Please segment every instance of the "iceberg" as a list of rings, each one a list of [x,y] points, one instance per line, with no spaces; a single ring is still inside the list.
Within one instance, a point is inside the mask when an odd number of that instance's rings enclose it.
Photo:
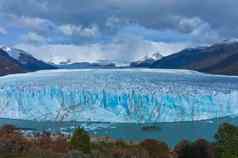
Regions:
[[[82,70],[49,70],[23,74],[11,75],[0,77],[0,117],[5,118],[44,121],[80,121],[111,122],[129,122],[140,123],[163,122],[190,121],[224,117],[238,114],[238,77],[232,76],[210,75],[188,70],[145,69],[84,69]]]

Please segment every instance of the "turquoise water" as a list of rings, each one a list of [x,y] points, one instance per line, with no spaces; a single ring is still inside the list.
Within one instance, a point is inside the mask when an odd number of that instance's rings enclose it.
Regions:
[[[30,121],[18,120],[4,119],[0,119],[0,125],[7,124],[11,124],[15,125],[19,128],[22,128],[26,130],[36,131],[40,131],[61,132],[69,134],[73,132],[75,128],[81,126],[87,129],[91,134],[99,136],[108,136],[112,137],[116,139],[128,140],[139,141],[150,138],[159,140],[167,143],[172,147],[182,140],[185,139],[192,141],[197,139],[202,138],[212,141],[214,140],[214,135],[218,128],[220,124],[224,122],[228,122],[233,124],[238,125],[238,118],[237,117],[233,118],[225,118],[217,120],[212,120],[189,122],[163,123],[149,124],[122,123],[101,123],[97,122],[93,123],[77,122],[44,122]],[[154,126],[159,127],[159,130],[153,130],[153,129],[146,131],[141,128],[146,126]]]

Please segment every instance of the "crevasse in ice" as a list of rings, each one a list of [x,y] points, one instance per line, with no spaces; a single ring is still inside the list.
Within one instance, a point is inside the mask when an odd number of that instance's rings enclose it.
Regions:
[[[192,71],[184,70],[173,70],[125,69],[105,70],[95,69],[93,70],[60,70],[42,71],[31,73],[5,76],[0,78],[0,117],[5,118],[35,120],[44,121],[48,120],[57,121],[67,121],[71,120],[80,121],[119,122],[162,122],[189,121],[214,118],[238,114],[238,77],[229,77],[212,75],[208,75]]]

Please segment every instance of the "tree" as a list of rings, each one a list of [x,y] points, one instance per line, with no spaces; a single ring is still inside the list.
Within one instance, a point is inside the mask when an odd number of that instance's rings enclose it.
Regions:
[[[169,158],[170,152],[169,148],[166,143],[161,142],[151,139],[146,139],[148,140],[144,140],[141,144],[142,147],[147,151],[148,151],[149,154],[151,158]]]
[[[71,138],[70,143],[74,150],[75,149],[81,151],[85,153],[89,153],[91,152],[91,148],[90,137],[87,132],[83,129],[81,128],[77,128],[74,132],[73,136]]]
[[[186,141],[183,141],[177,145],[176,144],[175,150],[174,150],[177,156],[177,158],[214,158],[215,156],[215,152],[212,144],[211,144],[205,140],[201,139],[200,139],[196,141],[192,143],[191,143],[185,140]]]
[[[238,158],[238,127],[232,125],[227,123],[224,123],[224,124],[220,126],[215,136],[216,142],[216,153],[218,158]]]
[[[185,140],[182,141],[178,144],[176,145],[174,150],[177,156],[175,157],[180,158],[192,158],[193,156],[193,154],[191,144],[189,141]]]

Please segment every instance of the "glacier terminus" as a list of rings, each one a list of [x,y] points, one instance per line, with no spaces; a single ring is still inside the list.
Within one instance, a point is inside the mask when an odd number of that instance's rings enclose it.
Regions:
[[[83,121],[106,122],[126,122],[141,123],[164,122],[189,121],[217,118],[228,116],[234,116],[238,114],[238,77],[230,76],[212,75],[200,73],[195,71],[183,70],[151,69],[82,69],[80,70],[48,70],[22,74],[9,75],[0,78],[0,117],[5,118],[44,121]]]

